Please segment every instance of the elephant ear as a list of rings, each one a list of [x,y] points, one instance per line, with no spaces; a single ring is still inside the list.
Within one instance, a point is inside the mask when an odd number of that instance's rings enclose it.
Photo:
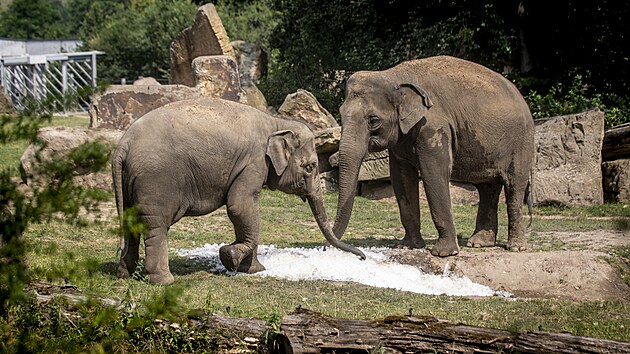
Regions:
[[[397,108],[398,109],[399,125],[403,134],[407,134],[411,128],[423,118],[428,110],[433,105],[426,91],[414,84],[406,83],[401,85],[396,89],[399,93],[399,100]]]
[[[266,154],[269,156],[277,175],[280,176],[284,172],[287,167],[292,148],[291,140],[294,139],[294,133],[289,130],[283,130],[272,133],[268,140],[267,150]]]

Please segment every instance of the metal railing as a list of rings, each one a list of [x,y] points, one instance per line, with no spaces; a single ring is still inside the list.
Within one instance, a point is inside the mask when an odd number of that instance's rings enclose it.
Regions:
[[[0,57],[0,77],[2,86],[18,110],[23,110],[31,101],[40,104],[45,109],[52,112],[63,112],[88,110],[90,97],[97,84],[97,77],[96,60],[97,56],[105,54],[105,52],[91,51],[89,52],[63,53],[53,54]]]

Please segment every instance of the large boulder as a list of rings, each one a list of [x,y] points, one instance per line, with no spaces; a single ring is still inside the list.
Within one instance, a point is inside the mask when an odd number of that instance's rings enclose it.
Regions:
[[[202,56],[227,55],[234,59],[235,55],[226,32],[213,4],[209,3],[200,7],[197,12],[194,24],[180,32],[170,46],[171,68],[171,72],[170,83],[191,86],[195,86],[195,78],[192,67],[192,63],[195,58]]]
[[[192,65],[195,81],[195,88],[200,91],[199,95],[216,97],[239,102],[241,95],[241,88],[239,79],[237,63],[232,57],[223,55],[215,56],[203,56],[193,59]]]
[[[533,186],[532,191],[534,204],[555,203],[569,206],[592,205],[598,205],[603,203],[603,197],[601,160],[601,151],[604,132],[604,114],[599,108],[581,113],[539,120],[535,122],[535,136],[536,160],[533,175]]]
[[[200,96],[199,91],[192,87],[181,85],[110,85],[104,92],[96,94],[92,97],[89,111],[91,128],[100,128],[124,130],[134,121],[148,112],[171,102]]]
[[[232,57],[225,56],[196,57],[192,63],[195,78],[194,87],[183,85],[111,85],[103,93],[95,94],[90,105],[90,127],[94,128],[98,127],[102,128],[124,130],[134,121],[148,112],[171,102],[205,96],[216,97],[236,101],[241,101],[241,91],[236,62]]]
[[[51,157],[60,158],[66,156],[73,149],[87,142],[100,141],[112,147],[117,144],[123,133],[124,132],[116,130],[94,129],[89,129],[77,127],[44,127],[39,130],[38,134],[38,138],[47,144],[41,153],[41,162],[49,161]],[[25,151],[20,159],[21,167],[22,179],[24,183],[33,186],[41,185],[49,182],[45,173],[41,170],[41,166],[36,158],[36,154],[39,149],[37,145],[31,144]],[[92,188],[99,188],[108,190],[112,190],[112,182],[111,171],[109,168],[104,171],[98,173],[94,173],[78,166],[74,170],[75,177],[73,179],[77,184]]]
[[[266,74],[267,70],[267,55],[260,45],[252,44],[241,40],[231,41],[231,45],[234,50],[241,78],[241,83],[244,87],[252,83],[257,85]]]
[[[607,202],[617,202],[626,203],[630,202],[630,159],[620,159],[618,160],[603,162],[602,167],[603,179],[604,197]]]
[[[287,95],[283,103],[278,110],[278,114],[285,116],[285,118],[297,120],[306,123],[314,131],[327,129],[339,126],[334,118],[317,100],[313,94],[306,90],[298,89],[298,91]]]
[[[160,85],[160,84],[155,78],[151,77],[141,77],[139,78],[133,82],[133,85],[139,86],[152,85]]]

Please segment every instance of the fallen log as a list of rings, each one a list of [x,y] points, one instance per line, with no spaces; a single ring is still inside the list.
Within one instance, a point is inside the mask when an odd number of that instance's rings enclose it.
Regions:
[[[606,130],[604,136],[602,147],[602,161],[610,161],[622,158],[630,158],[630,122],[622,125]]]
[[[299,309],[293,313],[284,317],[281,326],[281,332],[278,338],[280,351],[284,353],[328,353],[337,352],[370,353],[376,351],[388,353],[429,352],[466,353],[494,353],[501,352],[524,353],[630,353],[630,343],[591,338],[561,333],[531,332],[523,333],[513,333],[509,331],[465,325],[437,319],[432,317],[390,316],[381,321],[373,321],[332,318],[309,310]]]
[[[279,332],[274,327],[259,319],[234,317],[197,311],[189,312],[186,326],[192,327],[197,333],[206,333],[213,338],[218,349],[224,350],[235,349],[279,353],[369,353],[373,352],[396,353],[419,352],[444,353],[496,353],[501,352],[524,353],[611,353],[630,354],[630,342],[623,342],[579,336],[563,333],[536,332],[518,333],[503,330],[466,325],[438,319],[430,316],[390,316],[380,320],[367,320],[334,318],[299,307],[292,313],[283,317]],[[79,290],[71,286],[53,286],[37,282],[32,288],[36,289],[38,303],[47,302],[59,296],[74,304],[90,299],[75,292]],[[160,320],[161,325],[165,331],[182,325]],[[105,305],[120,308],[120,303],[109,299],[98,299]]]

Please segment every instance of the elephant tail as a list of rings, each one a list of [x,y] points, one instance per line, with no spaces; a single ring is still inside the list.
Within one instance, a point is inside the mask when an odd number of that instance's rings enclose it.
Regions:
[[[124,257],[125,245],[124,205],[123,184],[123,168],[127,153],[127,148],[124,144],[120,144],[113,155],[111,163],[112,167],[112,173],[113,187],[115,196],[115,200],[119,217],[119,232],[120,236],[118,248],[116,252],[116,257],[119,261],[121,257]]]
[[[527,228],[530,228],[532,224],[533,218],[533,213],[532,182],[532,175],[530,172],[530,175],[526,189],[526,193],[528,209],[529,217],[529,222]]]

